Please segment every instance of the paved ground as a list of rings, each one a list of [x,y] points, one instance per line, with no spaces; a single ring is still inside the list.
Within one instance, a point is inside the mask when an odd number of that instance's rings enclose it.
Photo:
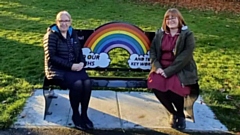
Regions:
[[[171,130],[167,122],[168,116],[165,110],[162,105],[158,102],[154,95],[150,93],[132,92],[97,91],[93,91],[90,103],[89,112],[88,110],[90,119],[94,122],[95,128],[99,130],[99,134],[104,129],[104,135],[107,130],[114,130],[114,133],[130,130],[142,130],[142,129],[158,133],[152,129],[158,130]],[[62,91],[56,90],[55,93],[57,93],[59,97],[53,100],[49,110],[52,111],[52,115],[48,115],[45,120],[43,120],[44,108],[44,98],[42,94],[42,90],[36,90],[32,96],[28,100],[24,109],[20,115],[19,113],[18,120],[11,126],[14,128],[24,128],[22,130],[27,130],[27,128],[34,128],[34,130],[46,128],[56,128],[71,128],[73,125],[71,119],[71,114],[72,114],[68,98],[68,91]],[[227,132],[228,129],[216,119],[212,111],[205,104],[200,102],[200,99],[198,99],[194,106],[195,110],[196,118],[196,122],[187,121],[187,127],[185,132],[197,131],[204,132]],[[11,129],[14,131],[15,129]]]

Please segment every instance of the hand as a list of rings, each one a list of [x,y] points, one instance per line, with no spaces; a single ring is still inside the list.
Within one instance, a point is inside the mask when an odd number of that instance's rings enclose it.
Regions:
[[[156,71],[157,74],[161,74],[163,71],[164,70],[160,68],[159,67]]]
[[[163,69],[159,68],[158,68],[156,72],[157,74],[161,74],[163,77],[167,78],[166,74],[165,74]]]
[[[84,67],[84,63],[82,62],[78,63],[81,64],[79,65],[83,67],[82,68]]]
[[[80,64],[73,64],[71,70],[74,71],[79,71],[84,67]]]
[[[82,62],[79,63],[80,69],[78,71],[82,70],[84,67],[84,63]]]
[[[164,71],[160,74],[164,77],[167,78],[166,73],[165,75]]]

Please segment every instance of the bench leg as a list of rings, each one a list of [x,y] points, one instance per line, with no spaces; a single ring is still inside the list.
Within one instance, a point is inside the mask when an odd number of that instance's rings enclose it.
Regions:
[[[54,92],[54,90],[49,90],[49,96],[47,97],[52,98],[58,98],[58,97]]]
[[[45,101],[45,105],[44,118],[45,121],[46,115],[50,115],[53,113],[48,111],[48,110],[51,104],[53,98],[57,98],[57,96],[54,92],[54,91],[50,89],[51,90],[47,89],[43,89],[43,93]]]

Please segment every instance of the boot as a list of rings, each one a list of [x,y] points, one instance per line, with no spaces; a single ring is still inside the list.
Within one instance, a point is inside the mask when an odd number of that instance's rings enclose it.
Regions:
[[[184,117],[178,117],[177,119],[176,128],[179,130],[184,130],[186,127],[186,121]]]
[[[75,114],[73,115],[72,116],[72,120],[76,128],[80,130],[86,130],[87,128],[86,124],[84,122],[80,116],[80,115]]]
[[[170,114],[169,117],[169,123],[172,128],[175,128],[176,127],[177,117],[176,115]]]
[[[85,124],[88,129],[93,129],[94,127],[93,122],[88,118],[89,117],[85,115],[81,115],[81,118]]]

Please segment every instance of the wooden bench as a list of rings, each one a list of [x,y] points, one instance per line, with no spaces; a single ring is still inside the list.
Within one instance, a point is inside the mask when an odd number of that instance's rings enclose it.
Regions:
[[[146,75],[149,73],[150,69],[149,52],[150,42],[153,38],[156,32],[145,32],[136,26],[127,23],[117,22],[110,22],[99,27],[94,30],[77,30],[80,41],[83,46],[84,44],[83,53],[87,62],[87,66],[85,67],[87,71],[104,72],[123,72],[124,75],[120,76],[100,76],[90,75],[92,82],[93,88],[100,89],[126,88],[130,89],[135,88],[147,88],[147,77],[130,76],[133,72],[138,73],[142,73]],[[55,95],[53,89],[62,82],[58,80],[48,80],[45,76],[43,84],[43,93],[45,100],[45,107],[44,120],[46,117],[46,115],[51,115],[52,113],[48,111],[49,107],[51,104],[52,99],[57,98],[57,95]],[[110,67],[110,63],[111,61],[109,57],[108,52],[117,48],[121,48],[125,50],[129,53],[129,57],[127,62],[129,67],[125,68],[118,68]],[[60,88],[65,90],[68,88]],[[123,62],[118,65],[124,64]]]

